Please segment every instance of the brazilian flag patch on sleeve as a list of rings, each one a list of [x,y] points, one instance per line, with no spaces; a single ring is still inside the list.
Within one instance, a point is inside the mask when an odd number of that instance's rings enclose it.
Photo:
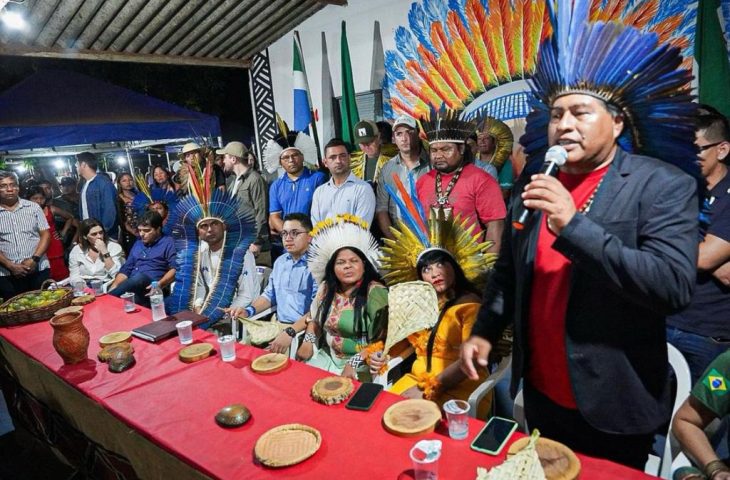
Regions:
[[[703,380],[703,384],[709,389],[709,391],[716,395],[723,395],[728,393],[728,383],[724,376],[717,371],[717,370],[713,368],[707,374]]]

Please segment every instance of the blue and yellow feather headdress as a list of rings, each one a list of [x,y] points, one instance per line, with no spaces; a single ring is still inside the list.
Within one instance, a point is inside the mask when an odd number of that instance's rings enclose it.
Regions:
[[[680,67],[683,60],[679,48],[666,44],[660,44],[658,34],[644,31],[616,22],[589,22],[591,1],[585,0],[573,1],[548,2],[554,33],[541,44],[535,72],[530,82],[534,96],[533,112],[528,116],[525,135],[520,140],[527,154],[537,158],[547,149],[547,130],[549,119],[549,108],[558,97],[573,93],[587,94],[596,97],[617,108],[624,117],[624,130],[618,140],[619,145],[626,151],[654,157],[669,162],[698,177],[693,117],[697,111],[690,91],[691,71]]]
[[[137,216],[141,216],[149,206],[155,203],[161,203],[165,205],[168,211],[168,216],[163,226],[163,233],[167,235],[171,234],[173,225],[175,225],[176,221],[175,217],[178,198],[175,192],[155,187],[150,187],[147,183],[143,175],[137,174],[135,180],[138,188],[138,192],[133,199],[132,204],[132,209]]]
[[[175,279],[176,284],[172,294],[167,301],[168,315],[183,310],[192,310],[200,267],[198,226],[202,220],[214,219],[222,222],[226,227],[220,262],[217,273],[201,308],[200,313],[210,319],[200,328],[207,328],[223,316],[222,309],[230,306],[234,297],[243,268],[244,257],[255,236],[255,221],[253,211],[240,204],[237,198],[214,187],[212,183],[212,166],[208,164],[202,172],[199,166],[186,165],[190,180],[190,194],[178,202],[176,209],[177,221],[173,229],[177,251],[177,269]]]

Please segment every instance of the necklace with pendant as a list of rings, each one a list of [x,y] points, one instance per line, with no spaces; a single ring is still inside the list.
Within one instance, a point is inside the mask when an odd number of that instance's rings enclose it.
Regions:
[[[445,194],[441,187],[442,183],[442,179],[441,172],[437,172],[435,185],[436,189],[436,193],[437,203],[442,206],[446,205],[448,202],[448,198],[455,185],[458,180],[463,169],[463,164],[455,171],[447,186]]]

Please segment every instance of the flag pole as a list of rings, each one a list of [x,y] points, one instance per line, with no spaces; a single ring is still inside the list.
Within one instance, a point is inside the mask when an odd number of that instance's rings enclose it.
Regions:
[[[315,144],[316,145],[318,160],[320,164],[322,159],[320,149],[320,144],[317,130],[316,119],[314,113],[306,70],[301,42],[299,36],[298,31],[294,30],[294,40],[297,46],[300,56],[301,65],[304,77],[307,99],[309,109],[312,128],[312,133]]]

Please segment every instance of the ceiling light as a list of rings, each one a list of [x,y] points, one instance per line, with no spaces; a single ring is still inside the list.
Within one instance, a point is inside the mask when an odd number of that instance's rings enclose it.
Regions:
[[[25,173],[27,170],[26,166],[22,164],[17,164],[16,169],[21,173]]]
[[[66,162],[62,159],[59,158],[54,161],[54,165],[57,170],[63,170],[66,166]]]
[[[127,162],[127,158],[123,156],[120,156],[116,157],[116,163],[119,165],[125,165]]]
[[[21,14],[17,12],[11,11],[5,11],[0,17],[3,23],[10,29],[23,30],[27,27],[27,23]]]

